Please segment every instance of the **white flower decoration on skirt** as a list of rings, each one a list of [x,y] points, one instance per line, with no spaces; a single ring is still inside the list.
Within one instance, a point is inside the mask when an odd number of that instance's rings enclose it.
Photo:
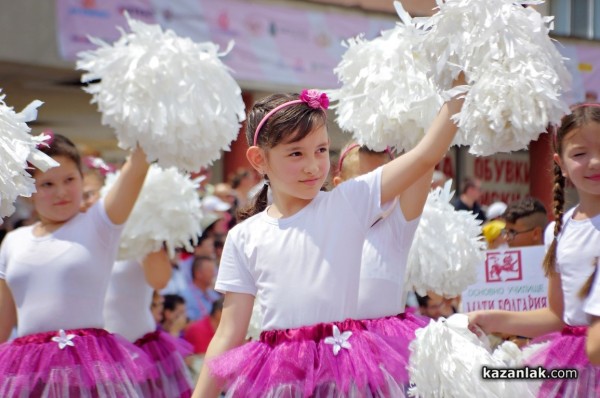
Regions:
[[[333,353],[337,356],[339,352],[342,348],[350,349],[351,345],[348,341],[353,332],[347,331],[340,333],[339,328],[335,325],[333,325],[333,336],[326,337],[324,341],[327,344],[333,344]]]
[[[51,340],[58,343],[59,349],[63,349],[67,346],[74,346],[72,339],[76,337],[76,335],[72,334],[67,335],[63,329],[60,329],[59,332],[58,336],[54,336]]]

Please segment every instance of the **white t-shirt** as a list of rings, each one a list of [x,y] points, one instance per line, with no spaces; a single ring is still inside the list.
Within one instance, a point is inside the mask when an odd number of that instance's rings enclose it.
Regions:
[[[595,257],[600,256],[600,215],[584,220],[577,220],[571,219],[576,207],[567,211],[563,217],[563,228],[558,237],[557,254],[557,266],[556,270],[560,273],[563,293],[564,307],[563,321],[567,324],[573,326],[589,325],[589,321],[583,307],[583,302],[579,297],[579,292],[594,270]],[[554,227],[554,221],[545,230],[545,243],[547,247],[552,243]]]
[[[594,279],[591,291],[586,300],[584,308],[585,313],[589,315],[600,317],[600,268],[599,268]],[[599,263],[596,267],[600,267]]]
[[[369,229],[363,248],[360,281],[357,318],[362,319],[370,319],[399,314],[404,311],[405,303],[404,279],[406,270],[408,254],[419,222],[420,217],[408,222],[403,215],[400,205],[396,202],[392,212]]]
[[[52,233],[42,237],[34,237],[33,226],[22,227],[6,235],[0,249],[0,278],[5,279],[12,293],[17,308],[18,336],[62,329],[89,328],[102,328],[104,324],[103,313],[104,299],[112,267],[115,261],[122,227],[112,224],[105,211],[102,199],[84,213],[80,213]]]
[[[245,293],[257,296],[264,318],[262,326],[263,330],[293,328],[325,322],[339,321],[356,316],[362,247],[367,232],[383,211],[380,203],[381,167],[373,172],[343,183],[331,192],[320,192],[308,205],[292,216],[280,219],[272,218],[264,211],[235,226],[228,234],[222,255],[216,286],[216,291]]]
[[[105,327],[108,331],[120,334],[133,343],[146,334],[156,330],[156,324],[150,310],[152,299],[153,289],[146,281],[142,265],[137,261],[118,261],[114,265],[105,299],[104,315]]]

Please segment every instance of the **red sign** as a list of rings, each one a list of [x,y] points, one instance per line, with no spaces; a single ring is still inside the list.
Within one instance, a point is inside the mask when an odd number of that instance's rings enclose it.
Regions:
[[[485,263],[486,275],[486,282],[494,282],[519,281],[523,279],[521,255],[521,251],[516,251],[494,252],[487,252],[487,255]]]

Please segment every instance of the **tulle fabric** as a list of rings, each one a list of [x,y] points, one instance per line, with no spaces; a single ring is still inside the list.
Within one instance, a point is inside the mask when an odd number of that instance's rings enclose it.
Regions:
[[[141,348],[151,359],[156,367],[157,374],[157,378],[152,385],[152,391],[151,396],[158,398],[186,398],[191,396],[192,392],[192,383],[191,376],[184,361],[184,357],[192,354],[192,346],[188,343],[182,340],[175,338],[163,331],[159,330],[146,334],[135,342],[135,345]]]
[[[406,367],[408,360],[408,339],[415,336],[413,326],[422,324],[416,317],[410,316],[408,321],[393,317],[366,321],[348,320],[340,322],[326,323],[294,329],[266,331],[261,333],[260,340],[247,343],[209,361],[208,365],[213,375],[224,381],[228,397],[263,398],[286,398],[307,397],[324,398],[359,397],[363,398],[404,397],[408,382]],[[334,325],[342,332],[353,332],[347,340],[351,347],[341,348],[338,354],[334,354],[333,345],[325,342],[334,335]]]
[[[25,336],[0,345],[0,398],[27,398],[31,397],[52,398],[108,398],[151,397],[148,378],[157,378],[146,354],[123,338],[101,329],[77,329],[65,331],[67,335],[76,335],[71,340],[73,344],[60,349],[58,342],[51,339],[59,334],[54,331]]]
[[[537,396],[543,398],[566,397],[600,397],[600,367],[590,364],[585,351],[587,327],[575,327],[567,326],[561,332],[543,336],[533,341],[534,344],[545,341],[550,341],[546,348],[537,352],[527,360],[527,366],[542,366],[546,369],[577,369],[579,374],[577,379],[564,379],[544,380]]]

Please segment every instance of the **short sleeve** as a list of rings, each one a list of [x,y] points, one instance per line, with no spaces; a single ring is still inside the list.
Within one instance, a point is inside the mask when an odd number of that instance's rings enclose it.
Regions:
[[[381,182],[382,166],[371,172],[346,181],[333,190],[333,194],[338,191],[342,198],[350,208],[352,212],[365,228],[371,227],[394,202],[393,200],[385,204],[381,204]]]
[[[590,293],[587,298],[584,305],[584,311],[588,314],[594,316],[600,316],[600,275],[598,275],[600,272],[597,265],[596,272]]]
[[[88,210],[91,221],[94,226],[103,245],[110,248],[118,244],[124,225],[125,224],[119,225],[113,223],[108,216],[105,209],[104,198],[102,198]]]
[[[222,254],[216,283],[215,290],[221,293],[229,292],[250,294],[256,296],[257,290],[256,283],[250,271],[248,258],[244,256],[239,247],[243,246],[242,235],[234,228],[229,233],[225,242]]]

